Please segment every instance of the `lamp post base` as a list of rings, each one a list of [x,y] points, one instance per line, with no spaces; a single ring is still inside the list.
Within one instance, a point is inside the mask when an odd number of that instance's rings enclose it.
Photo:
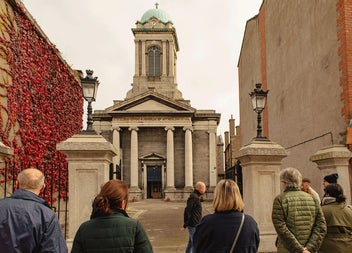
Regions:
[[[93,129],[89,129],[85,130],[83,130],[79,133],[81,134],[86,135],[97,135],[97,132]]]

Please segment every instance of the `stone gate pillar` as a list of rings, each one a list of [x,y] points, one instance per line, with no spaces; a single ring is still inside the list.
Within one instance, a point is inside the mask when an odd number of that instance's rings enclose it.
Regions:
[[[79,134],[72,137],[63,142],[57,144],[57,149],[67,155],[69,180],[68,178],[69,187],[68,218],[68,235],[67,242],[69,249],[72,245],[73,239],[78,228],[82,222],[89,220],[92,209],[92,202],[94,198],[100,190],[101,185],[109,180],[109,168],[113,158],[117,152],[114,146],[100,135],[90,134]]]
[[[352,153],[343,145],[331,145],[333,146],[328,146],[318,150],[315,154],[311,156],[310,160],[316,163],[318,167],[321,171],[321,181],[327,175],[333,173],[338,173],[339,177],[338,182],[342,187],[344,191],[344,195],[345,195],[347,199],[347,203],[350,204],[351,202],[351,188],[349,170],[349,161],[352,155]]]
[[[287,155],[286,150],[281,146],[268,140],[252,140],[249,144],[243,147],[237,152],[235,154],[235,158],[241,162],[243,178],[243,197],[245,204],[245,212],[253,217],[258,224],[260,235],[260,241],[259,252],[276,252],[275,242],[276,234],[271,218],[273,201],[276,196],[280,193],[280,181],[279,177],[281,162]]]
[[[2,144],[4,143],[0,141],[0,160],[2,161],[3,158],[8,156],[12,156],[14,153],[13,149],[12,149],[4,144]]]
[[[0,169],[4,169],[5,168],[5,164],[4,159],[5,158],[9,156],[13,156],[14,154],[14,153],[13,149],[7,146],[0,141]],[[7,190],[5,183],[6,185],[6,180],[4,179],[4,175],[0,175],[0,180],[4,180],[4,184],[0,184],[0,198],[3,198],[7,196],[7,193],[10,195],[11,195],[12,191],[10,192],[5,191],[6,188]],[[11,188],[12,190],[12,187],[8,187]]]

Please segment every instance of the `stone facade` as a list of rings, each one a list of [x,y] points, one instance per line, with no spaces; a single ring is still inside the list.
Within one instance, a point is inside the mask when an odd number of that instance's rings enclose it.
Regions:
[[[219,142],[216,133],[221,115],[212,110],[197,110],[190,105],[190,101],[183,99],[182,93],[177,89],[176,74],[176,65],[178,46],[178,41],[176,31],[167,13],[157,8],[146,12],[132,30],[135,37],[135,73],[133,79],[132,89],[128,91],[124,100],[115,101],[112,106],[103,110],[96,110],[93,115],[94,122],[93,127],[117,148],[117,154],[113,161],[121,170],[121,178],[130,186],[131,199],[150,198],[181,199],[187,198],[194,185],[197,181],[204,181],[209,189],[207,197],[211,197],[212,190],[217,183],[219,166],[223,166],[218,146]]]
[[[283,161],[283,167],[293,166],[297,168],[302,172],[303,176],[311,179],[313,188],[321,195],[323,194],[322,183],[322,176],[316,164],[310,161],[310,157],[319,150],[327,146],[338,144],[346,145],[346,130],[352,114],[351,99],[351,69],[352,54],[350,48],[352,44],[351,25],[352,15],[350,11],[344,11],[352,7],[351,1],[334,0],[316,1],[264,0],[258,15],[247,21],[241,52],[238,64],[239,74],[239,84],[241,139],[242,145],[248,143],[255,136],[256,126],[256,114],[252,110],[251,102],[248,94],[255,87],[255,83],[263,83],[263,90],[269,90],[266,108],[263,113],[263,128],[264,136],[281,145],[290,153]]]

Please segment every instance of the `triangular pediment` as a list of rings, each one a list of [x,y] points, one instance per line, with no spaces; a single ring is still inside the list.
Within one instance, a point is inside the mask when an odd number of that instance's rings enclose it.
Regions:
[[[150,91],[140,95],[127,100],[122,101],[109,108],[105,109],[107,113],[116,113],[120,112],[129,113],[177,113],[179,112],[192,113],[196,110],[195,109],[186,104],[181,101],[174,100],[162,95],[155,92]]]
[[[130,112],[137,111],[165,111],[169,112],[178,111],[177,108],[171,107],[169,105],[153,99],[149,99],[149,100],[144,101],[135,105],[131,107],[126,108],[125,112],[126,111],[132,111]]]
[[[164,160],[166,159],[165,156],[164,156],[160,154],[156,153],[152,152],[154,153],[150,153],[146,155],[140,157],[139,159],[142,160]]]

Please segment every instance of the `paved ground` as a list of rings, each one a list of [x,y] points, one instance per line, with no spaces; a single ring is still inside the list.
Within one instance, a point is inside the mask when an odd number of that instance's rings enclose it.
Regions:
[[[140,220],[144,227],[152,244],[155,253],[179,253],[184,252],[188,241],[188,230],[180,231],[183,224],[183,213],[186,202],[166,202],[162,200],[152,199],[148,199],[137,202],[129,202],[128,212],[131,217]],[[211,202],[203,202],[203,215],[207,214],[211,212]]]

